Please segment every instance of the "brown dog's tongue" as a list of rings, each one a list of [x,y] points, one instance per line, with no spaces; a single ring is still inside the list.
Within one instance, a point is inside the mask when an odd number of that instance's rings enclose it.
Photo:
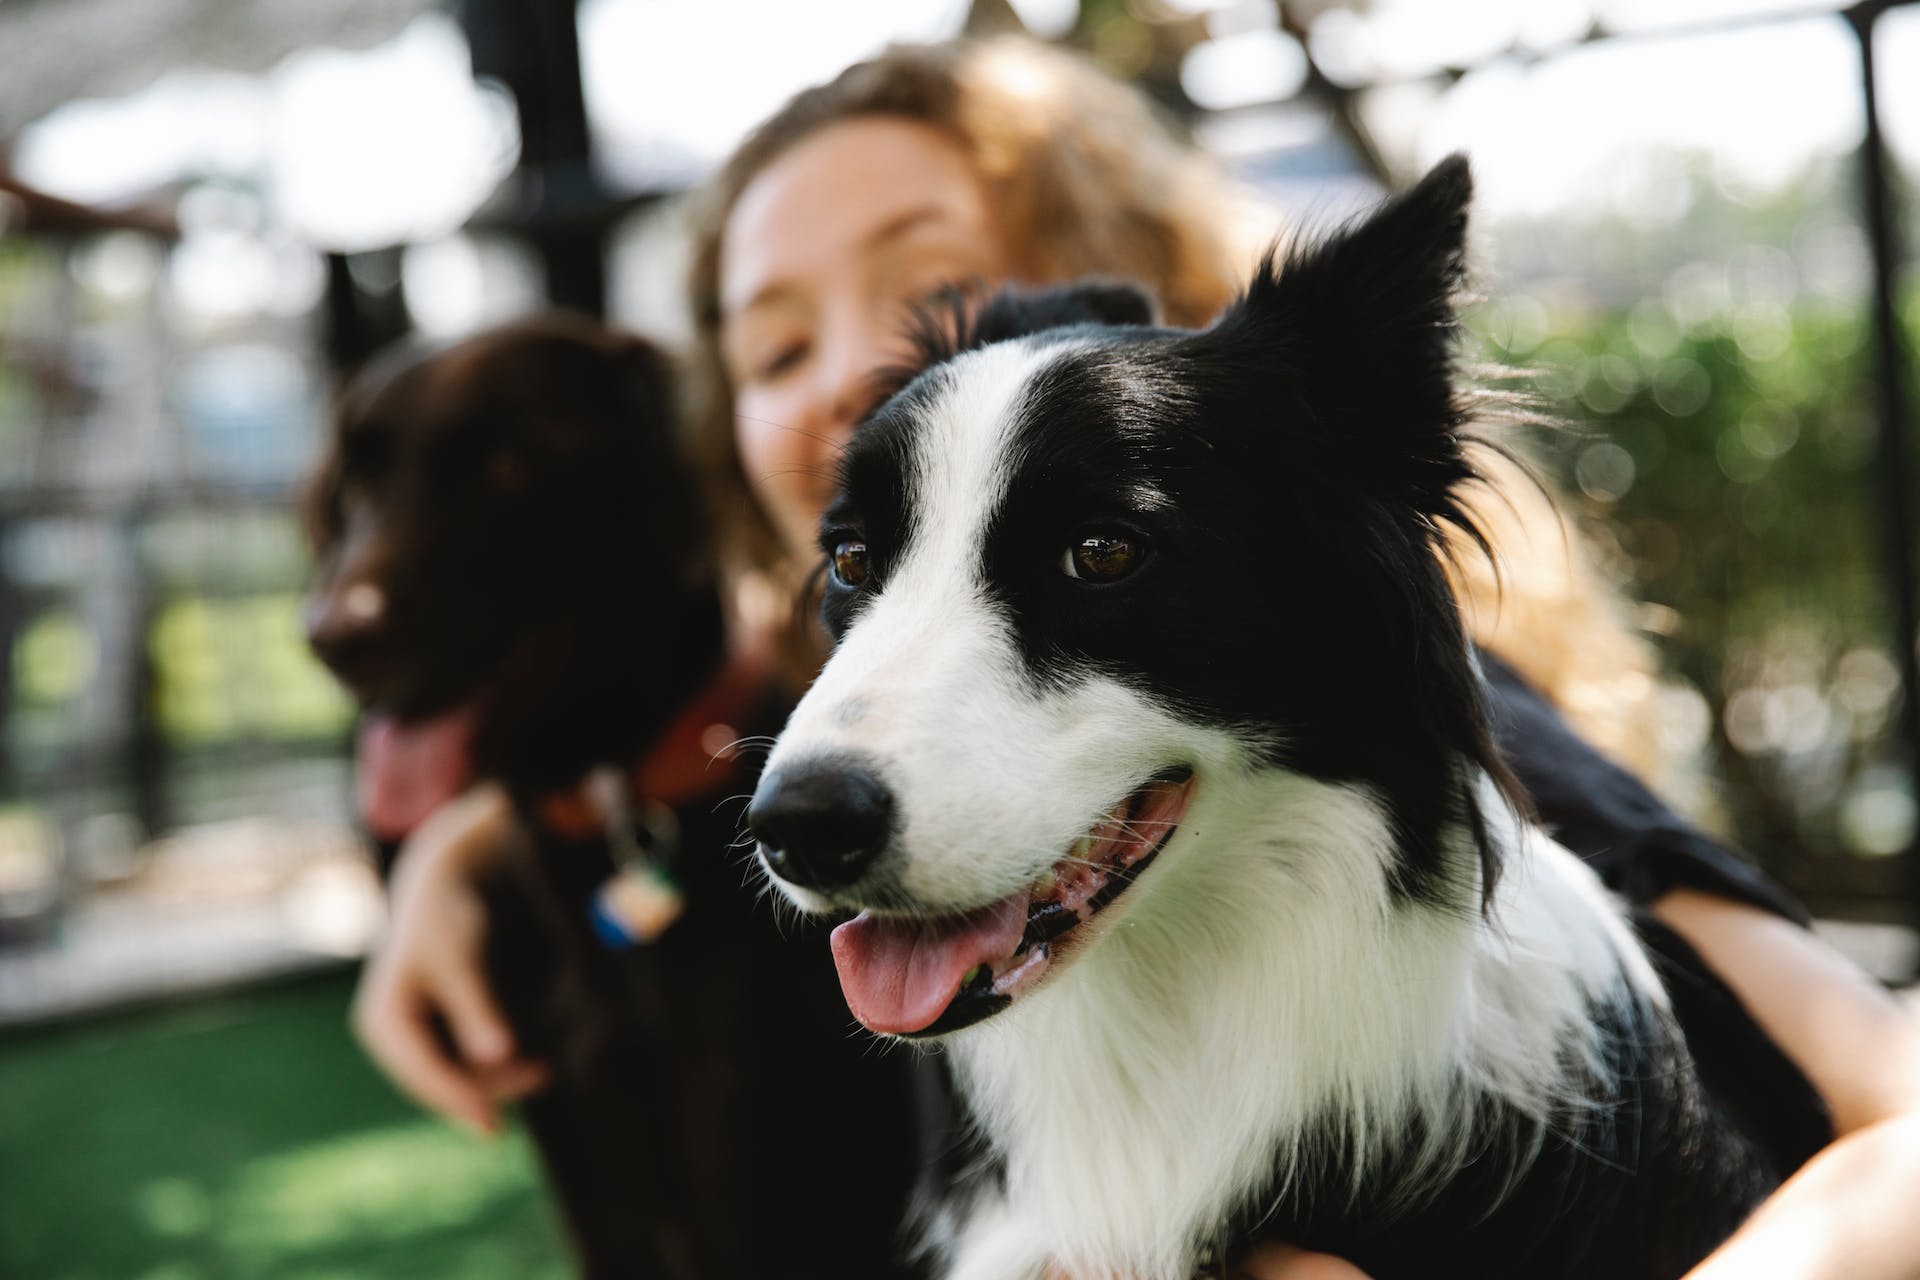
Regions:
[[[933,1024],[956,996],[966,974],[978,964],[999,962],[1013,955],[1025,930],[1029,895],[1023,890],[993,905],[968,914],[935,921],[908,921],[863,914],[832,931],[831,946],[845,997],[856,1018],[871,1031],[895,1034],[915,1033]]]
[[[430,719],[403,723],[384,715],[367,715],[360,726],[356,766],[356,804],[362,820],[375,837],[391,840],[403,839],[440,805],[460,794],[471,781],[471,743],[476,712],[465,706]]]

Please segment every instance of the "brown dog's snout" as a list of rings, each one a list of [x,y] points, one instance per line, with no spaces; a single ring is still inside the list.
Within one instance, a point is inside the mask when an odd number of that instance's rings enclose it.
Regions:
[[[326,585],[308,598],[304,620],[308,644],[326,665],[347,678],[364,673],[369,665],[378,661],[390,634],[390,602],[386,591],[370,581],[360,579]]]

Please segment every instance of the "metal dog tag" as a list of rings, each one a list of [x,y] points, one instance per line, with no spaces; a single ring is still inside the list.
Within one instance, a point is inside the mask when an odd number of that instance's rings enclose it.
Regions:
[[[608,945],[622,948],[648,944],[658,939],[685,911],[685,897],[667,869],[678,846],[678,821],[672,810],[663,804],[649,803],[645,823],[636,822],[629,802],[626,780],[615,768],[600,768],[588,776],[585,789],[588,800],[602,816],[610,852],[618,870],[596,893],[590,912],[597,932]]]

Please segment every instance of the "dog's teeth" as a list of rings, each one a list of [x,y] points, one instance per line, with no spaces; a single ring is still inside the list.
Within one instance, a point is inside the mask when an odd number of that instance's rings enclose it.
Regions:
[[[1054,871],[1050,867],[1035,883],[1033,887],[1030,901],[1041,901],[1053,893],[1057,886],[1058,879]]]
[[[1069,856],[1077,860],[1084,861],[1088,860],[1095,843],[1091,835],[1081,837],[1072,847]]]

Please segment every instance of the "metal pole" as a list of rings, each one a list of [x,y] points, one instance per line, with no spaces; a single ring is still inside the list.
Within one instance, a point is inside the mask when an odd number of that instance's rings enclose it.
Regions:
[[[607,308],[606,255],[613,204],[594,176],[591,160],[591,131],[584,100],[575,0],[468,0],[463,10],[475,75],[496,78],[513,94],[521,118],[520,175],[523,193],[520,230],[538,253],[546,273],[549,302],[603,318]]]
[[[1920,660],[1916,656],[1916,642],[1920,640],[1920,601],[1916,600],[1915,534],[1911,487],[1913,472],[1908,440],[1907,363],[1895,300],[1899,268],[1896,214],[1880,120],[1874,54],[1875,21],[1891,6],[1890,0],[1862,0],[1845,11],[1860,50],[1866,130],[1861,151],[1864,210],[1874,269],[1872,308],[1878,412],[1876,458],[1881,494],[1886,569],[1892,590],[1896,628],[1894,654],[1901,677],[1900,726],[1901,746],[1916,802],[1920,802]],[[1915,833],[1903,855],[1910,919],[1920,924],[1920,832]]]

